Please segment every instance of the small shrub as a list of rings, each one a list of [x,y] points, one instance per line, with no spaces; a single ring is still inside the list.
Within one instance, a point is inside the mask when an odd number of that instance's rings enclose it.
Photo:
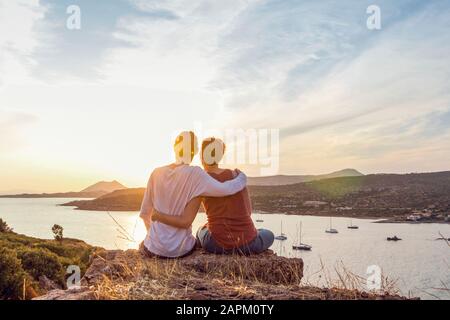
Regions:
[[[13,229],[9,227],[7,223],[0,218],[0,233],[8,233],[13,231]]]
[[[62,246],[58,243],[52,242],[45,242],[34,245],[37,246],[35,247],[46,249],[54,253],[59,256],[64,257],[73,257],[77,253],[76,249],[73,249],[67,246]]]
[[[40,276],[45,276],[61,286],[65,288],[65,279],[67,266],[72,265],[79,265],[83,275],[90,263],[89,257],[97,248],[91,246],[81,241],[67,238],[62,242],[34,238],[12,232],[4,233],[0,231],[0,299],[22,299],[25,294],[25,299],[30,299],[40,294],[45,293],[45,289],[40,287],[38,280]],[[25,292],[23,292],[24,280],[25,278]]]
[[[54,235],[54,239],[60,242],[62,242],[63,238],[63,227],[59,225],[55,224],[52,228],[52,231]]]
[[[21,260],[22,268],[31,276],[36,280],[38,280],[40,276],[45,276],[49,279],[54,281],[62,285],[64,284],[64,270],[58,256],[51,252],[45,249],[35,248],[32,249],[26,248],[18,251],[17,257]]]

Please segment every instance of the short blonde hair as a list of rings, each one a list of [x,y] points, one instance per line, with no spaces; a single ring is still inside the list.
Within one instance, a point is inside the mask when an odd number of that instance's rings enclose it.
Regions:
[[[196,135],[191,131],[184,131],[179,134],[176,138],[174,144],[174,150],[177,163],[190,164],[195,156],[198,152],[198,141]]]

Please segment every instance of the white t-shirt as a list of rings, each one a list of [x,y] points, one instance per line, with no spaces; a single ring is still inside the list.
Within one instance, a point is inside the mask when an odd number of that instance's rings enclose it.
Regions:
[[[149,179],[141,208],[140,218],[150,217],[153,207],[158,211],[177,216],[181,215],[189,201],[196,197],[203,196],[220,197],[232,195],[242,190],[246,185],[247,179],[244,173],[240,173],[235,179],[222,183],[216,180],[199,167],[186,165],[181,165],[176,167],[166,166],[155,169],[152,173]],[[192,227],[185,229],[176,228],[157,221],[152,222],[148,233],[143,243],[149,251],[157,255],[165,257],[177,257],[182,256],[191,251],[195,245],[195,238],[192,234]]]

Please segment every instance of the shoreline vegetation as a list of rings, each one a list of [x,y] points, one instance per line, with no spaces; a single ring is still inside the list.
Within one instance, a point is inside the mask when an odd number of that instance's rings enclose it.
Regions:
[[[400,174],[379,174],[362,176],[342,177],[312,181],[286,185],[268,186],[249,186],[253,210],[257,212],[267,214],[307,215],[314,216],[325,216],[383,220],[376,222],[391,223],[450,223],[450,172],[438,172],[434,173]],[[91,200],[76,200],[61,205],[66,206],[72,206],[79,210],[104,211],[139,211],[145,188],[135,188],[115,191]]]
[[[90,266],[90,257],[101,248],[92,246],[78,239],[62,238],[62,228],[55,235],[55,240],[51,240],[41,239],[15,233],[4,221],[0,219],[0,299],[28,300],[45,294],[50,290],[66,288],[66,271],[69,266],[76,265],[80,270],[82,276]]]

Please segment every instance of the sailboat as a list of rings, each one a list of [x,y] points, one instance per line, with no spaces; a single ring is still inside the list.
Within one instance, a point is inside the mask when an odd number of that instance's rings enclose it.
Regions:
[[[348,229],[359,229],[359,227],[355,225],[352,224],[352,219],[350,222],[350,226],[349,224]]]
[[[283,233],[283,224],[281,220],[281,231],[280,235],[275,237],[276,240],[280,240],[282,241],[287,240],[287,236]]]
[[[294,250],[301,250],[310,251],[312,248],[313,247],[307,244],[303,244],[301,241],[302,231],[302,222],[300,222],[300,226],[298,238],[298,243],[297,245],[293,245],[292,248]]]
[[[333,228],[332,227],[332,219],[330,216],[330,228],[324,232],[327,232],[325,233],[337,234],[338,232],[339,231]]]

